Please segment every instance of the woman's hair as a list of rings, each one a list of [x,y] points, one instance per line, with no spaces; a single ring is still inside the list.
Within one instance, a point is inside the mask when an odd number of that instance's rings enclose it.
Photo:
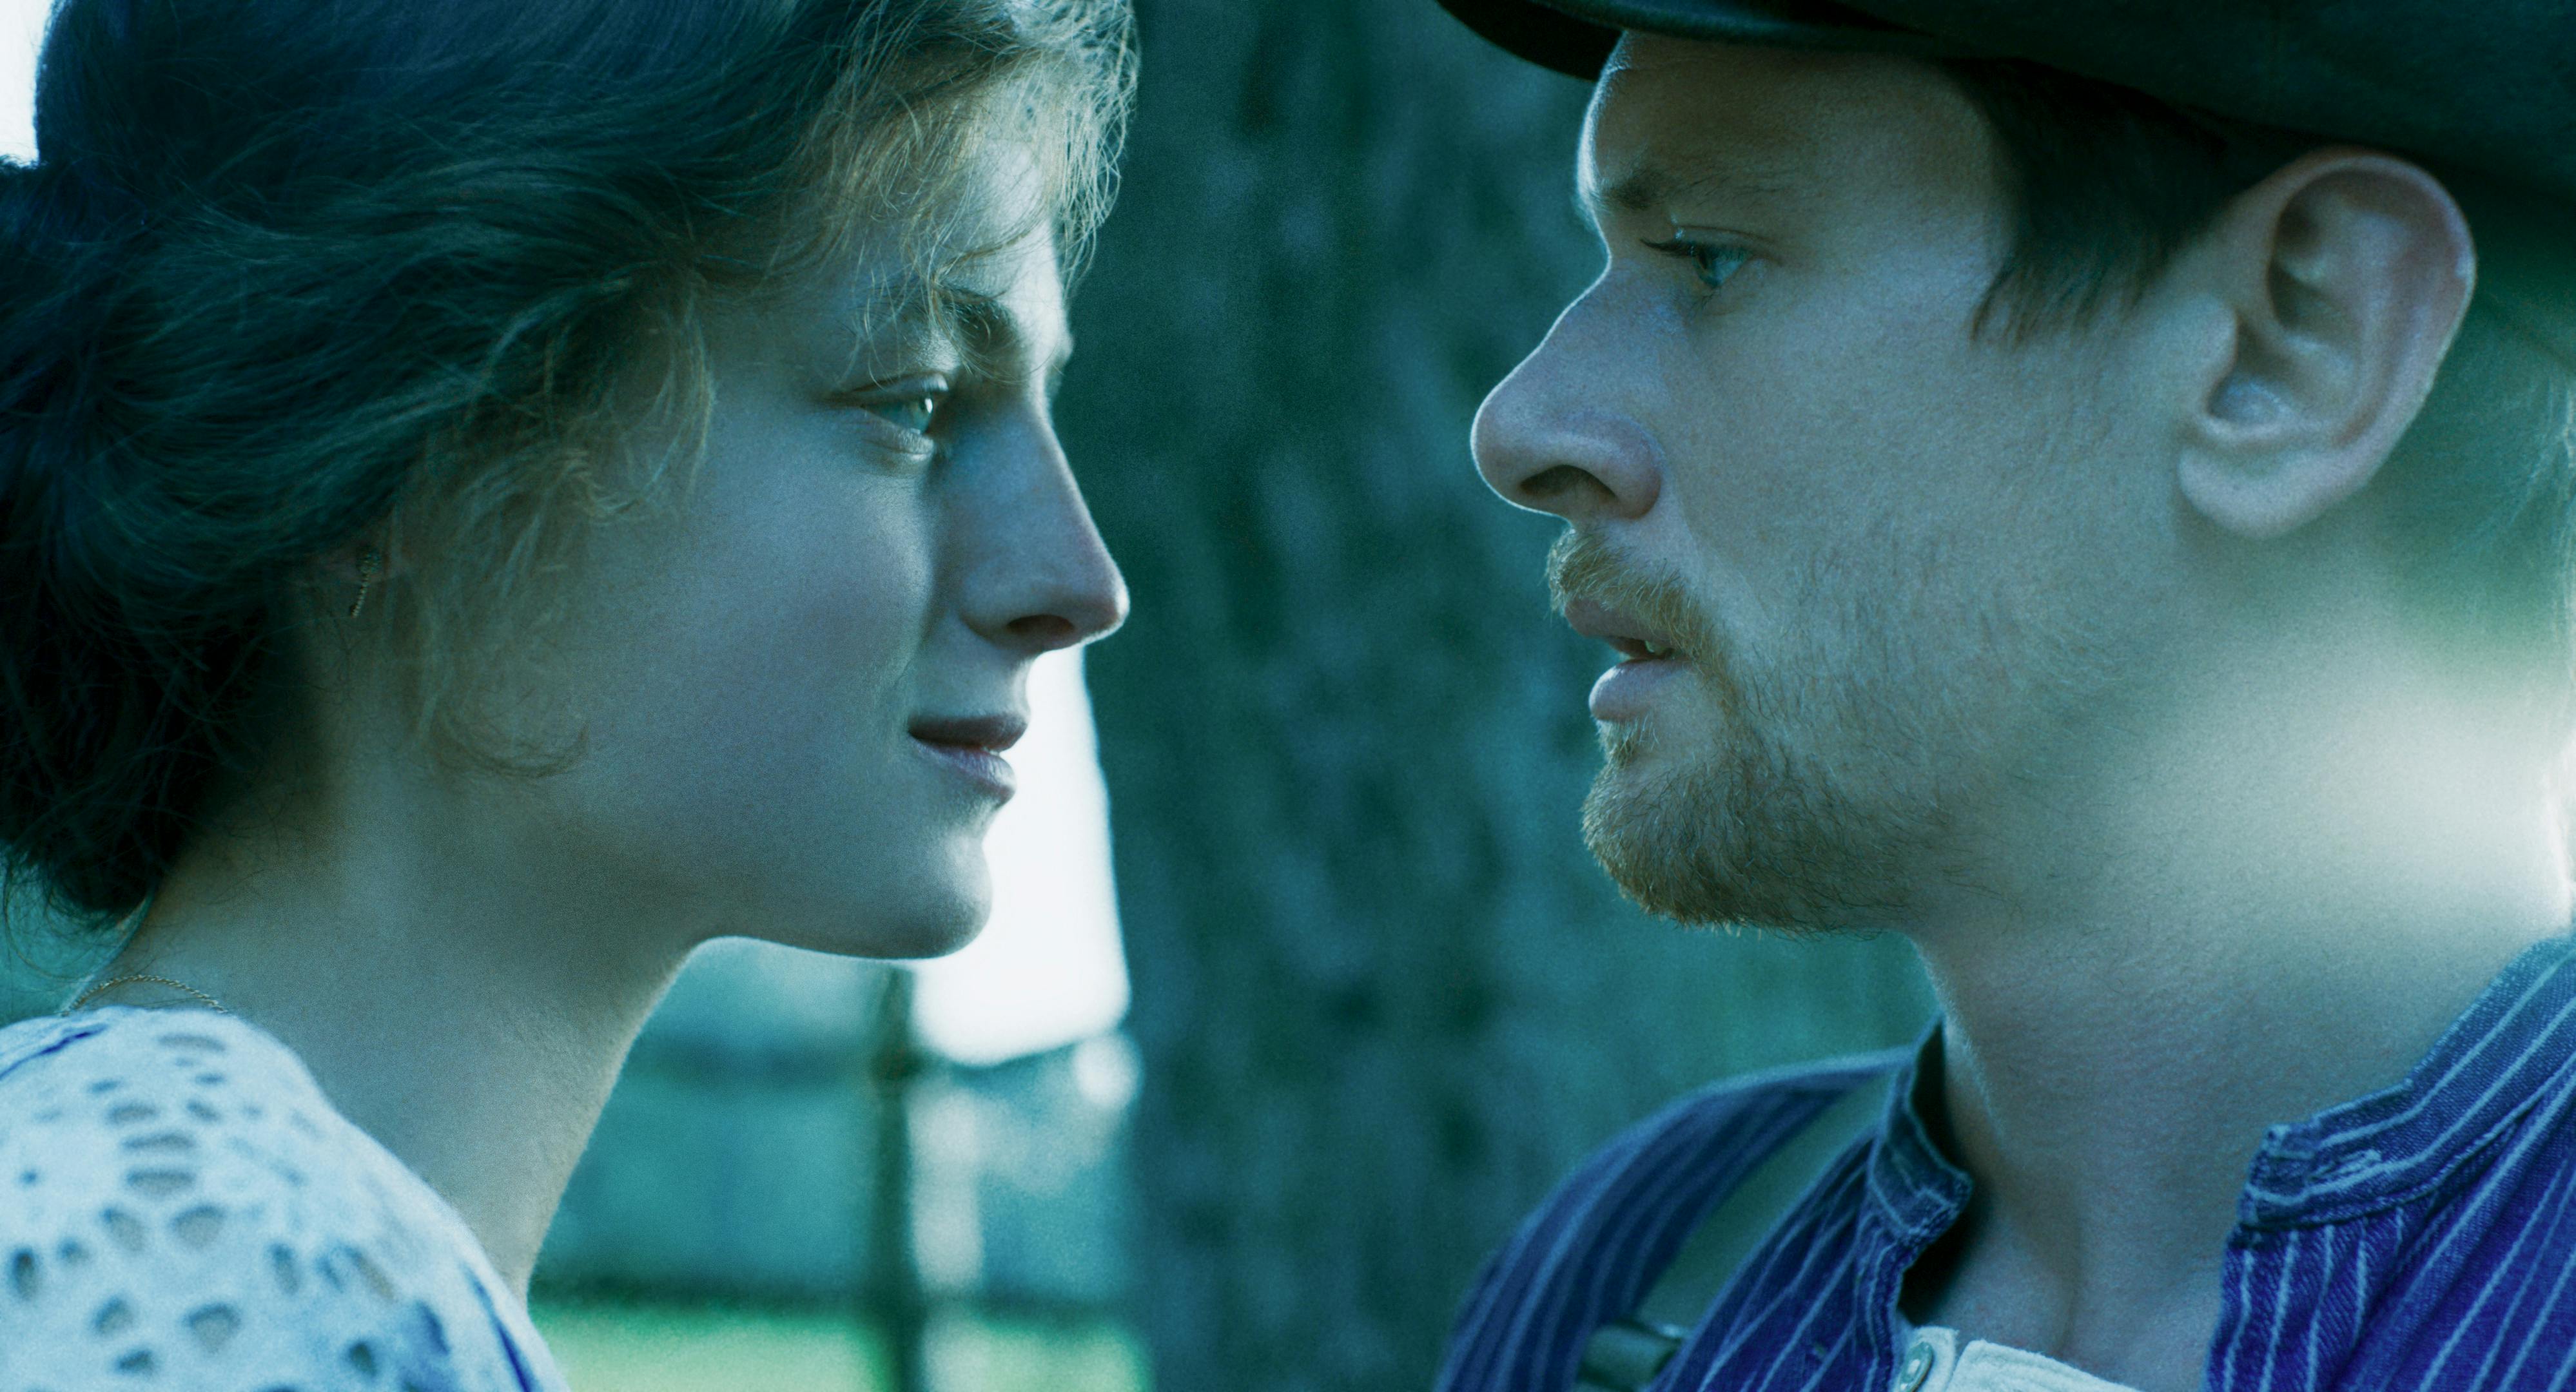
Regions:
[[[1133,69],[1124,0],[60,0],[39,63],[36,164],[0,161],[0,832],[10,884],[40,886],[57,910],[94,920],[126,912],[154,890],[220,790],[257,769],[300,714],[293,660],[326,558],[380,543],[403,582],[370,602],[426,745],[443,759],[525,769],[477,698],[542,632],[548,588],[586,527],[669,486],[673,459],[643,467],[620,448],[642,414],[699,441],[710,399],[701,316],[864,245],[900,247],[925,291],[954,260],[997,249],[958,240],[979,151],[999,139],[1035,153],[1035,213],[1071,267],[1105,208]]]

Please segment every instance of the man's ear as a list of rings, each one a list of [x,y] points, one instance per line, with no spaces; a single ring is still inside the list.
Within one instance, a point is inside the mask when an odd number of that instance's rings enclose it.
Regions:
[[[2213,525],[2251,540],[2281,536],[2315,519],[2369,484],[2421,406],[2469,304],[2476,258],[2466,220],[2448,191],[2422,168],[2390,156],[2331,148],[2302,156],[2234,199],[2174,269],[2199,312],[2185,316],[2194,344],[2177,477],[2184,499]]]

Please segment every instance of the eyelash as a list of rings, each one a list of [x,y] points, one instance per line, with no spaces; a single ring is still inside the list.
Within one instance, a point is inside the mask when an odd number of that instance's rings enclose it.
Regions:
[[[1746,248],[1730,243],[1705,241],[1687,237],[1677,236],[1664,241],[1643,243],[1648,249],[1689,261],[1694,267],[1702,284],[1712,291],[1722,288],[1731,277],[1752,259],[1752,253]],[[1721,261],[1724,269],[1716,269]]]

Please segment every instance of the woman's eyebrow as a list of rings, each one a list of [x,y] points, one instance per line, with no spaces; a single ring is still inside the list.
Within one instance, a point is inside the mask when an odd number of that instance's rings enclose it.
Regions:
[[[1027,325],[1007,302],[986,292],[954,285],[941,287],[938,298],[939,318],[964,355],[991,374],[1015,379],[1043,378],[1051,389],[1061,375],[1072,348],[1070,335],[1057,335],[1057,342],[1042,345],[1031,336]]]
[[[1046,366],[1044,381],[1045,398],[1051,405],[1060,393],[1068,365],[1074,349],[1074,339],[1068,334]]]
[[[1025,336],[1016,313],[998,297],[961,286],[942,286],[939,293],[940,320],[968,352],[981,358],[1015,359],[1025,354]]]
[[[1062,373],[1072,348],[1069,335],[1055,334],[1057,341],[1045,344],[1032,337],[1027,324],[1006,300],[982,287],[953,280],[884,287],[850,323],[853,333],[850,350],[854,363],[887,352],[951,351],[981,373],[1005,378],[1042,378],[1052,387]]]

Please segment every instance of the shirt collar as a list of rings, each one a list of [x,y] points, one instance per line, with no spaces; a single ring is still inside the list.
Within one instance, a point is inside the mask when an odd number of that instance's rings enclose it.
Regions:
[[[1943,1077],[1941,1022],[1936,1018],[1918,1042],[1912,1058],[1893,1079],[1878,1137],[1866,1164],[1867,1193],[1880,1218],[1902,1247],[1918,1252],[1947,1229],[1966,1205],[1973,1183],[1969,1175],[1939,1150],[1927,1119],[1937,1107]]]
[[[2240,1218],[2251,1228],[2277,1228],[2341,1221],[2404,1204],[2445,1184],[2458,1170],[2491,1154],[2491,1145],[2538,1105],[2563,1100],[2576,1088],[2576,937],[2558,936],[2533,945],[2509,963],[2398,1084],[2268,1132],[2240,1205]]]
[[[2535,943],[2506,966],[2399,1084],[2268,1131],[2240,1201],[2240,1219],[2248,1228],[2280,1228],[2343,1221],[2403,1204],[2442,1186],[2537,1106],[2576,1095],[2576,935]],[[1898,1245],[1919,1252],[1953,1223],[1967,1202],[1973,1181],[1933,1143],[1928,1122],[1942,1083],[1940,1022],[1934,1021],[1895,1080],[1866,1171],[1869,1199]]]

